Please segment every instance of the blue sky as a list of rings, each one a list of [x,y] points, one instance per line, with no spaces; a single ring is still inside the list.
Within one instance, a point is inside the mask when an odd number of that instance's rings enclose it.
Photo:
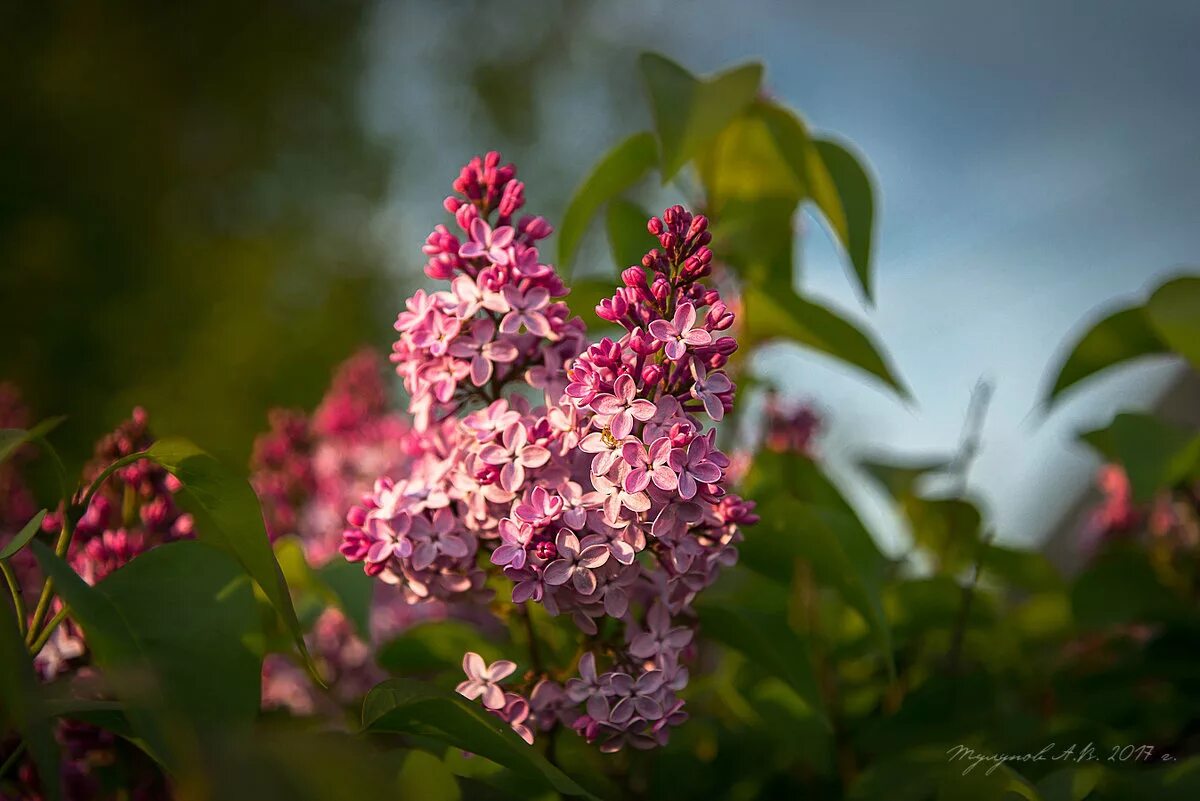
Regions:
[[[1173,372],[1169,364],[1145,365],[1093,383],[1043,420],[1032,410],[1062,344],[1103,306],[1142,294],[1163,277],[1200,264],[1200,108],[1195,82],[1200,72],[1200,3],[949,2],[835,3],[729,2],[596,4],[566,48],[568,68],[543,79],[545,130],[533,146],[551,162],[577,166],[573,180],[618,137],[646,124],[641,97],[605,97],[592,80],[598,69],[632,69],[630,52],[659,48],[699,73],[754,58],[767,64],[767,90],[803,113],[812,127],[850,139],[868,158],[882,191],[876,253],[877,305],[866,309],[854,294],[841,258],[817,224],[808,225],[799,284],[874,329],[917,396],[917,406],[907,407],[851,372],[790,348],[774,348],[760,365],[797,397],[811,398],[831,416],[825,451],[834,471],[854,487],[849,465],[868,449],[923,453],[954,449],[971,390],[985,376],[996,390],[970,483],[1004,539],[1032,542],[1089,481],[1095,460],[1073,441],[1073,432],[1103,423],[1117,410],[1143,407],[1165,388]],[[438,37],[457,30],[520,38],[535,21],[506,5],[494,14],[466,21],[449,11],[384,6],[371,27],[371,68],[363,92],[366,119],[382,134],[403,130],[411,145],[401,159],[393,201],[379,217],[378,234],[397,248],[397,269],[412,271],[420,261],[414,245],[437,219],[429,201],[479,143],[459,123],[472,112],[466,94],[438,78]],[[856,492],[886,542],[898,538],[877,498]],[[598,115],[615,104],[623,113]]]

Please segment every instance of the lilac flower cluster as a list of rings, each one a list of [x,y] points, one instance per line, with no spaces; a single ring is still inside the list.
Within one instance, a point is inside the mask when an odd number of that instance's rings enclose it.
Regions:
[[[415,430],[427,443],[402,477],[383,477],[348,515],[341,552],[371,575],[398,587],[407,601],[484,602],[489,569],[510,579],[512,604],[539,603],[553,616],[570,615],[584,640],[578,676],[561,685],[557,672],[538,665],[522,681],[527,694],[498,687],[516,668],[507,660],[488,666],[475,654],[466,654],[461,693],[480,700],[529,741],[534,729],[570,726],[606,750],[659,745],[686,716],[677,694],[687,683],[695,619],[690,602],[737,558],[741,526],[755,522],[752,504],[726,492],[729,461],[702,420],[720,421],[732,407],[734,386],[723,368],[738,345],[729,332],[735,317],[716,291],[700,282],[712,271],[707,220],[675,206],[647,224],[660,245],[622,274],[623,285],[595,311],[625,332],[587,347],[584,324],[558,299],[568,292],[552,267],[541,262],[535,244],[551,232],[544,219],[528,216],[512,221],[524,203],[524,187],[494,152],[465,166],[444,206],[454,216],[458,232],[439,225],[425,243],[428,276],[451,282],[448,289],[415,293],[399,316],[392,358],[409,394]],[[606,618],[620,621],[623,632],[600,624]]]

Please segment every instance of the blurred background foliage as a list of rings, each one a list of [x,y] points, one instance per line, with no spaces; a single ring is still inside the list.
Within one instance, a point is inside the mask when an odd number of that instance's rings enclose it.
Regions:
[[[370,212],[382,199],[388,176],[386,152],[364,134],[353,89],[364,65],[359,33],[368,9],[366,3],[84,3],[8,4],[0,14],[0,150],[0,308],[5,342],[0,374],[20,385],[34,409],[67,415],[68,451],[81,457],[91,438],[140,403],[152,409],[166,431],[186,429],[215,451],[242,463],[269,407],[317,399],[333,362],[362,342],[385,342],[391,311],[380,257],[369,234]]]

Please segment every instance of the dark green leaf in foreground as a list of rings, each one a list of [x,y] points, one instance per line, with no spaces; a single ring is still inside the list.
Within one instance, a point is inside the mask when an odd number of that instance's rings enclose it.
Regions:
[[[10,603],[4,597],[0,597],[0,736],[11,727],[17,731],[36,765],[44,790],[51,799],[61,798],[59,763],[59,749],[51,727],[51,720],[44,706],[39,684],[28,649],[17,627],[17,621]]]
[[[508,725],[476,704],[468,701],[455,693],[447,692],[408,679],[392,679],[373,688],[364,700],[363,725],[367,731],[379,733],[405,733],[434,738],[449,745],[469,751],[510,769],[538,786],[572,796],[591,795],[517,736]]]
[[[661,173],[665,184],[692,158],[746,108],[758,94],[763,70],[761,64],[746,64],[704,79],[697,78],[678,64],[660,55],[648,53],[641,55],[639,63],[648,93],[662,153]]]
[[[781,288],[771,291],[756,287],[747,288],[744,297],[745,349],[775,339],[791,341],[826,354],[873,375],[906,399],[910,394],[881,350],[870,337],[849,321],[824,306],[802,298],[790,289]]]
[[[570,266],[580,243],[592,220],[603,205],[640,180],[658,160],[653,134],[643,131],[623,141],[605,155],[571,197],[558,232],[558,258],[560,274],[570,276]]]
[[[197,517],[196,529],[200,538],[231,553],[260,587],[280,615],[306,659],[308,655],[301,628],[284,578],[267,535],[258,499],[248,482],[228,470],[215,459],[189,441],[178,438],[167,438],[155,442],[147,452],[148,456],[173,474],[182,483],[184,499],[190,500],[189,508]]]
[[[33,543],[36,556],[84,630],[94,659],[123,701],[132,728],[169,766],[178,767],[192,756],[194,730],[227,730],[232,726],[248,726],[258,713],[261,666],[253,651],[253,638],[260,636],[252,588],[240,567],[227,553],[200,542],[184,541],[160,546],[134,559],[92,588],[40,542]]]

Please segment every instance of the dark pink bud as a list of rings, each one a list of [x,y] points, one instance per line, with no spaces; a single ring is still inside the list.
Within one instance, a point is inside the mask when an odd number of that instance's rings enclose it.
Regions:
[[[535,546],[534,553],[539,559],[546,560],[551,560],[557,557],[557,549],[555,543],[551,541],[541,541]]]
[[[367,510],[359,506],[354,506],[348,511],[346,519],[348,524],[356,528],[361,528],[365,525],[367,518]]]
[[[537,241],[547,237],[551,234],[553,230],[550,224],[543,218],[539,216],[525,216],[520,219],[517,226],[518,233],[531,241]]]
[[[647,224],[647,230],[651,235],[658,236],[664,229],[662,221],[656,217],[651,217]]]
[[[623,297],[618,293],[611,298],[603,300],[596,306],[595,311],[599,318],[612,322],[617,322],[624,317],[628,310],[628,305]]]
[[[665,277],[659,276],[652,286],[651,291],[656,301],[662,305],[670,295],[671,291],[670,283]]]
[[[644,270],[639,267],[632,266],[625,269],[622,273],[622,280],[626,287],[637,288],[643,288],[647,286],[647,282]]]
[[[727,357],[736,351],[738,347],[738,342],[732,337],[726,336],[718,339],[710,346],[717,353],[723,356]]]
[[[656,364],[649,364],[644,367],[642,371],[642,380],[645,386],[654,386],[661,382],[664,374],[663,366]]]
[[[451,214],[455,214],[464,202],[459,198],[452,195],[445,198],[443,204],[444,209]]]

